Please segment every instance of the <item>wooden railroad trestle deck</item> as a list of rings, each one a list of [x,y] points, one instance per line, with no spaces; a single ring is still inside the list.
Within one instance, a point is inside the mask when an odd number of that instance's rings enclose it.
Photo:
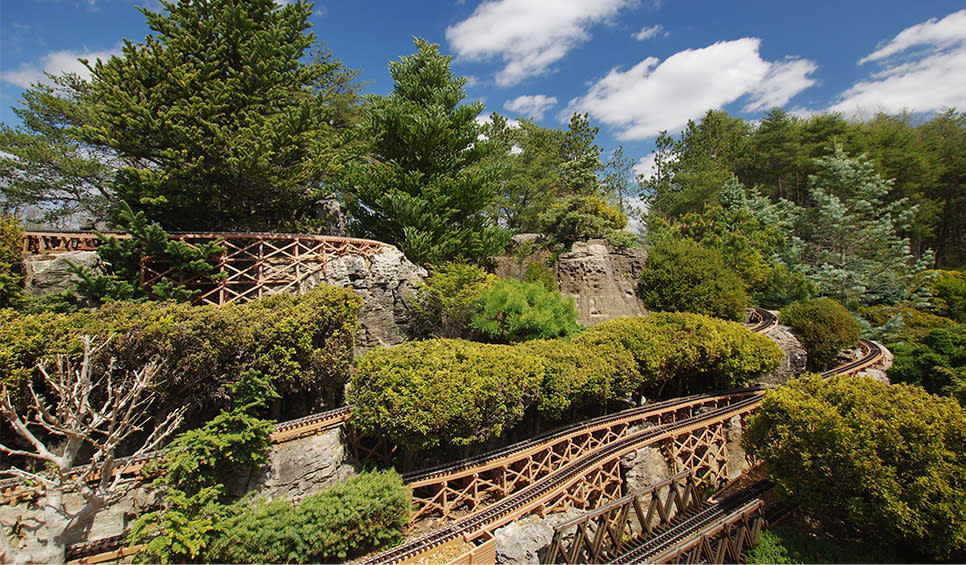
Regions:
[[[429,470],[403,477],[413,489],[413,521],[433,516],[445,521],[479,510],[537,481],[560,468],[640,429],[670,424],[693,417],[700,412],[722,407],[753,394],[747,390],[735,393],[698,396],[622,412],[613,416],[600,418],[561,434],[549,434],[499,452],[496,456],[464,468]],[[659,446],[666,459],[673,462],[675,472],[689,468],[706,468],[713,477],[727,477],[726,421],[697,432],[666,441]],[[614,494],[607,483],[594,485],[593,491]],[[619,460],[614,474],[619,478]],[[603,475],[610,476],[613,472],[606,470]]]
[[[305,283],[325,271],[327,264],[335,258],[350,255],[359,256],[369,266],[373,256],[392,246],[372,240],[314,235],[229,233],[174,233],[169,236],[193,246],[216,241],[224,250],[214,260],[214,281],[208,275],[180,276],[166,262],[150,258],[143,260],[141,266],[141,283],[149,287],[167,279],[202,292],[193,301],[197,304],[223,305],[230,303],[240,303],[283,292],[302,292],[306,290]],[[24,232],[22,250],[22,255],[60,253],[70,251],[95,250],[101,242],[95,234],[87,232],[69,233],[41,232]],[[130,238],[128,234],[109,233],[105,236],[123,239]]]

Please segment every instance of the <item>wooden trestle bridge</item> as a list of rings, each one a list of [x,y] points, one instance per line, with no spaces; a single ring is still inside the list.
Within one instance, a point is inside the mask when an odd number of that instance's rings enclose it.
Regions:
[[[184,276],[177,273],[165,262],[148,258],[141,263],[141,283],[148,287],[167,279],[202,292],[195,298],[194,303],[219,305],[245,302],[281,292],[298,292],[307,278],[325,269],[328,262],[335,258],[350,254],[360,256],[367,260],[393,246],[372,240],[315,235],[232,233],[172,233],[169,237],[194,245],[215,241],[226,250],[213,258],[213,272],[202,275]],[[100,242],[96,234],[88,232],[63,233],[47,232],[24,232],[22,254],[27,255],[96,250]],[[120,233],[107,233],[107,237],[126,239],[131,235]]]
[[[461,558],[461,563],[492,562],[495,556],[494,529],[529,515],[545,515],[572,507],[590,512],[558,525],[546,560],[559,563],[714,562],[738,561],[745,550],[757,543],[758,533],[767,520],[756,489],[724,499],[709,499],[701,494],[701,488],[722,486],[729,478],[726,446],[729,423],[757,409],[765,390],[761,386],[669,400],[604,416],[542,435],[485,455],[405,475],[404,480],[413,490],[413,521],[435,521],[435,531],[368,559],[365,563],[405,563],[449,544],[473,544],[477,547]],[[375,253],[382,244],[360,240],[331,241],[331,237],[303,242],[299,236],[254,236],[233,246],[240,265],[257,257],[304,257],[304,247],[319,244],[312,253],[347,252]],[[677,474],[669,482],[638,493],[622,493],[620,457],[644,447],[658,448]],[[266,271],[270,274],[286,272],[290,278],[274,287],[270,277],[256,278],[254,263],[249,267],[225,268],[250,286],[249,290],[212,289],[205,300],[213,302],[245,300],[298,282],[299,269]],[[351,430],[351,406],[278,424],[272,437],[275,442],[288,441],[347,424]],[[71,546],[70,555],[89,563],[122,556],[123,536]],[[879,361],[883,352],[876,343],[861,340],[861,358],[823,374],[853,374]],[[39,494],[15,480],[0,481],[0,502],[11,503]],[[774,315],[756,308],[749,324],[752,331],[765,332],[778,323]],[[31,252],[44,251],[61,244],[43,234],[32,234]],[[118,472],[137,473],[150,458],[121,463]]]

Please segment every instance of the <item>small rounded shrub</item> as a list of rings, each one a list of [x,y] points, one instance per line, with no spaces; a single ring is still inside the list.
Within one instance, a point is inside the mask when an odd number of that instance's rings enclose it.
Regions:
[[[483,291],[474,314],[470,321],[470,327],[492,342],[503,343],[513,343],[535,339],[566,338],[579,330],[574,299],[548,289],[542,283],[521,281],[514,279],[502,279]]]
[[[780,321],[790,327],[807,352],[809,366],[814,369],[823,368],[837,357],[840,351],[855,344],[861,335],[861,326],[857,319],[841,304],[830,298],[821,298],[814,300],[792,304],[780,310]]]
[[[739,277],[725,266],[719,251],[704,247],[689,239],[662,241],[649,251],[647,266],[642,275],[641,286],[641,296],[647,307],[653,310],[672,312],[689,312],[737,321],[742,318],[750,300]]]

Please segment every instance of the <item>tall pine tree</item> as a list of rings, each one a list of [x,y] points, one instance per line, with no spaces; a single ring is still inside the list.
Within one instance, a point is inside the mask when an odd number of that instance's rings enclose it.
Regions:
[[[336,90],[350,74],[339,63],[324,57],[308,64],[302,60],[316,39],[307,31],[311,6],[302,0],[280,5],[272,0],[182,0],[162,3],[165,14],[141,9],[152,32],[140,45],[125,39],[122,56],[92,64],[92,97],[98,120],[84,129],[88,141],[111,147],[136,164],[120,169],[114,183],[117,195],[167,228],[179,230],[256,230],[303,229],[312,222],[313,204],[327,195],[325,182],[343,159],[338,131],[329,123],[338,111],[332,103]]]
[[[356,234],[394,244],[416,263],[434,263],[453,259],[476,260],[503,250],[507,239],[506,232],[492,224],[485,213],[495,197],[496,185],[493,181],[492,160],[486,158],[499,145],[479,137],[482,129],[475,119],[483,109],[483,103],[463,105],[465,79],[455,77],[449,67],[451,56],[440,55],[437,45],[416,38],[417,52],[389,64],[389,71],[395,85],[392,94],[370,97],[363,121],[363,133],[373,141],[370,153],[352,167],[344,180],[347,203],[352,219],[350,226]]]

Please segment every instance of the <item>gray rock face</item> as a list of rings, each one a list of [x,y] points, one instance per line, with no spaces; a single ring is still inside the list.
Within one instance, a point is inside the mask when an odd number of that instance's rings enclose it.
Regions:
[[[632,493],[651,487],[671,479],[672,473],[663,454],[655,447],[644,447],[626,455],[621,458],[621,466],[624,479],[624,493]]]
[[[155,506],[160,499],[156,488],[146,485],[134,489],[118,502],[95,513],[87,520],[68,534],[67,545],[119,535],[127,529],[140,514]],[[5,527],[2,535],[6,535],[11,546],[17,553],[40,555],[49,535],[45,526],[42,499],[29,502],[22,502],[16,505],[0,505],[0,521]],[[83,499],[78,493],[67,493],[64,498],[69,512],[76,512],[83,506]],[[13,531],[6,529],[13,524]]]
[[[300,291],[304,292],[323,283],[350,288],[363,299],[364,304],[359,313],[360,330],[356,340],[356,355],[361,354],[375,347],[387,347],[399,344],[408,336],[409,320],[407,302],[415,293],[417,282],[428,276],[425,269],[414,265],[396,247],[388,247],[370,259],[357,255],[346,255],[332,259],[322,268],[304,278],[300,286]]]
[[[505,563],[526,564],[538,564],[545,555],[552,540],[555,526],[565,521],[578,516],[583,512],[572,508],[565,512],[553,514],[541,519],[537,516],[530,516],[502,527],[495,530],[494,534],[499,552],[503,557]]]
[[[774,386],[783,384],[805,371],[807,360],[807,354],[800,343],[787,326],[779,325],[763,335],[773,340],[786,353],[781,365],[770,373],[755,380],[753,384],[761,384],[769,386]]]
[[[34,296],[41,296],[68,290],[78,278],[70,269],[68,261],[79,266],[95,269],[100,267],[100,259],[94,251],[71,251],[66,253],[34,255],[24,257],[21,261],[24,273],[24,285],[26,292]]]
[[[271,499],[301,497],[318,491],[325,487],[342,482],[358,472],[358,466],[348,453],[342,440],[342,430],[337,428],[324,433],[274,445],[271,450],[268,464],[251,478],[243,491],[254,490],[260,495]]]
[[[584,243],[578,242],[574,244],[571,251],[560,256],[554,266],[554,274],[561,294],[575,298],[578,312],[578,322],[585,325],[594,325],[600,322],[624,316],[633,317],[646,315],[647,311],[636,293],[641,274],[646,265],[646,252],[640,248],[616,248],[604,240],[590,240]]]

